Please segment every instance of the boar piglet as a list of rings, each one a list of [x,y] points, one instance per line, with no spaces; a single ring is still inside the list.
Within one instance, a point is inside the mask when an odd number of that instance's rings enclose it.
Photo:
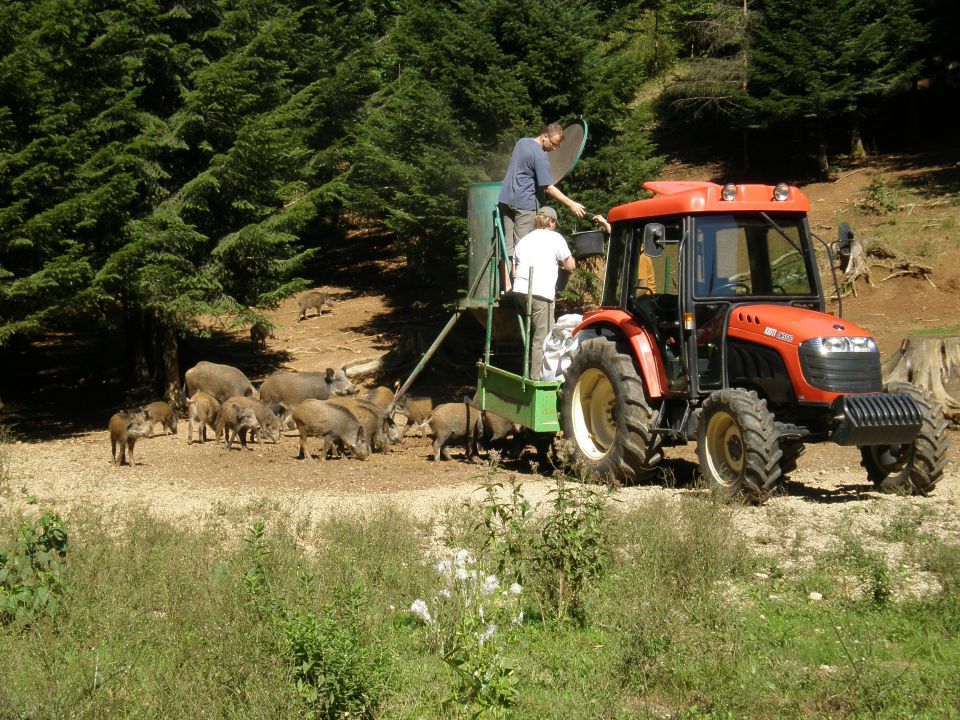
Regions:
[[[449,449],[445,446],[452,440],[464,440],[467,460],[471,458],[477,454],[477,443],[483,432],[483,425],[480,411],[469,403],[469,397],[462,403],[445,403],[434,408],[429,424],[435,439],[433,445],[434,461],[449,460],[450,456]]]
[[[150,436],[153,436],[153,428],[156,423],[160,423],[164,429],[169,429],[172,434],[177,435],[177,418],[170,405],[164,401],[156,401],[147,405],[144,410]]]
[[[242,448],[246,448],[247,433],[252,434],[260,429],[260,424],[253,409],[228,400],[220,409],[217,425],[217,438],[223,435],[225,447],[229,450],[234,438],[239,437]]]
[[[299,311],[298,322],[305,320],[307,311],[312,308],[316,310],[318,316],[323,315],[323,308],[332,306],[331,298],[327,293],[319,291],[310,291],[300,296],[298,300]]]
[[[384,409],[388,407],[395,397],[393,390],[384,386],[378,386],[368,391],[365,397],[366,400]]]
[[[141,411],[122,411],[115,414],[109,419],[109,428],[113,463],[118,466],[127,463],[132,466],[134,462],[134,449],[137,439],[148,435],[149,430],[145,413]],[[120,448],[119,456],[117,452],[118,444]]]
[[[250,337],[251,343],[254,348],[265,348],[267,339],[276,337],[272,326],[264,322],[258,321],[252,324],[250,328]]]
[[[344,448],[360,460],[365,460],[370,454],[363,425],[347,408],[325,401],[308,398],[294,408],[292,414],[300,436],[300,451],[298,458],[303,460],[306,456],[306,438],[311,437],[321,438],[321,446],[319,456],[320,461],[325,460],[329,452],[337,448]]]
[[[347,408],[363,426],[368,444],[372,452],[383,452],[389,449],[388,444],[399,442],[400,434],[393,419],[387,416],[385,410],[371,402],[350,397],[331,397],[327,402]]]
[[[403,396],[397,406],[397,411],[408,418],[408,422],[402,433],[405,437],[412,427],[416,426],[419,430],[419,437],[423,437],[427,428],[434,409],[432,399],[428,397]]]
[[[281,436],[282,423],[280,419],[269,406],[261,401],[247,397],[235,397],[230,399],[223,405],[236,404],[242,407],[246,407],[252,410],[260,426],[255,435],[258,440],[269,440],[274,443],[278,443]],[[250,440],[254,440],[253,433]]]
[[[208,425],[216,434],[216,428],[220,404],[212,395],[203,391],[199,391],[187,400],[188,408],[188,444],[193,443],[193,433],[194,423],[198,424],[198,436],[201,442],[206,442],[206,429]]]

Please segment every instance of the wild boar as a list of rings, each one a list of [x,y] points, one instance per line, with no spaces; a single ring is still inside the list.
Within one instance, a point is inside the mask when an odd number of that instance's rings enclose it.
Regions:
[[[441,460],[450,460],[450,454],[446,444],[452,440],[464,440],[467,460],[477,455],[477,443],[483,432],[483,425],[480,411],[469,403],[469,399],[465,398],[464,403],[445,403],[434,408],[429,424],[434,438],[433,449],[435,462]]]
[[[295,407],[292,412],[300,437],[300,451],[298,458],[303,460],[306,456],[306,438],[311,437],[321,438],[321,445],[319,458],[322,462],[330,451],[336,448],[345,448],[359,460],[365,460],[370,454],[363,426],[348,409],[323,400],[307,399]]]
[[[246,397],[235,397],[229,399],[224,403],[224,407],[233,404],[249,408],[253,411],[260,427],[256,434],[258,438],[278,443],[281,436],[281,421],[271,408],[261,401]],[[251,434],[251,441],[254,435]]]
[[[229,400],[221,406],[217,423],[217,438],[223,435],[225,447],[229,450],[235,437],[239,437],[242,448],[246,448],[247,433],[252,434],[260,429],[260,424],[253,409]]]
[[[336,370],[328,368],[323,372],[300,372],[276,371],[266,378],[260,387],[260,400],[269,405],[279,403],[291,409],[307,399],[316,399],[323,400],[336,395],[355,395],[359,389],[347,377],[344,369]]]
[[[198,431],[198,436],[201,442],[206,442],[206,429],[208,425],[216,434],[216,427],[220,405],[216,398],[203,391],[199,391],[187,400],[188,408],[188,444],[193,443],[193,428],[195,423],[199,424]]]
[[[493,448],[515,452],[520,433],[520,426],[508,419],[488,410],[483,410],[482,414],[483,430],[482,441],[485,448]],[[512,437],[513,442],[508,444],[508,439]]]
[[[397,406],[397,411],[408,418],[408,422],[402,433],[404,438],[414,425],[419,429],[419,437],[423,437],[428,426],[433,413],[433,403],[430,397],[403,396]]]
[[[265,348],[267,339],[276,337],[272,325],[261,321],[257,321],[252,324],[250,328],[250,337],[251,343],[254,348]]]
[[[347,408],[354,415],[364,428],[366,440],[372,452],[387,452],[389,443],[397,443],[400,439],[400,433],[394,421],[386,415],[385,410],[371,402],[350,397],[337,397],[329,398],[328,402]]]
[[[177,435],[177,417],[169,404],[164,401],[156,401],[147,405],[144,409],[145,416],[148,426],[149,435],[153,436],[153,428],[156,423],[160,423],[164,429],[169,429],[172,434]]]
[[[221,404],[231,397],[241,396],[259,398],[258,393],[243,372],[231,366],[202,361],[185,372],[186,395],[190,397],[200,390],[208,393],[217,399]]]
[[[395,395],[393,390],[384,386],[379,386],[368,391],[365,397],[366,400],[373,403],[385,410],[394,399]]]
[[[122,411],[114,414],[109,421],[109,427],[113,464],[117,466],[123,465],[126,461],[131,467],[134,463],[134,447],[138,438],[147,436],[149,431],[146,417],[144,411]],[[120,448],[119,457],[117,451],[118,444]]]
[[[328,308],[332,307],[332,302],[328,293],[317,291],[310,291],[300,296],[298,300],[299,311],[298,322],[305,320],[307,310],[313,308],[317,310],[317,316],[322,316],[324,307]]]

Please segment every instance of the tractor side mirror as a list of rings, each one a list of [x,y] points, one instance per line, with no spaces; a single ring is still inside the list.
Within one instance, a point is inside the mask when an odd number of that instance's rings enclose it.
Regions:
[[[657,257],[663,254],[664,248],[666,231],[664,225],[660,223],[649,223],[644,227],[643,242],[644,253],[650,257]]]
[[[852,243],[855,236],[855,231],[848,224],[844,222],[839,224],[838,233],[838,251],[841,256],[849,256],[851,252]]]

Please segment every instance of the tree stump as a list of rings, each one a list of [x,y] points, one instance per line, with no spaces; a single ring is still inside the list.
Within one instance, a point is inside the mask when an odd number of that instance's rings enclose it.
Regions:
[[[840,298],[852,295],[857,298],[857,280],[864,279],[871,288],[876,286],[873,277],[872,269],[876,267],[885,268],[889,273],[878,282],[884,282],[893,278],[908,276],[927,280],[932,286],[936,287],[930,277],[934,271],[931,267],[914,261],[903,259],[893,250],[874,238],[868,238],[862,241],[856,237],[851,242],[849,255],[840,255],[842,274]]]
[[[899,349],[888,361],[893,367],[885,377],[886,382],[902,381],[909,382],[931,393],[942,406],[946,417],[955,425],[960,423],[960,343],[960,336],[940,337],[913,336],[904,338]]]

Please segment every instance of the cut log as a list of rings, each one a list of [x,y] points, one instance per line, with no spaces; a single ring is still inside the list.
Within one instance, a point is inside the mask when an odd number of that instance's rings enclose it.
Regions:
[[[418,362],[429,348],[433,339],[432,331],[422,326],[405,327],[397,346],[382,356],[374,358],[364,358],[343,368],[349,378],[361,378],[374,375],[396,374],[408,370]],[[440,347],[431,362],[441,365],[452,365]]]
[[[903,381],[911,383],[931,393],[944,409],[944,413],[955,425],[960,422],[960,337],[912,336],[903,339],[900,347],[887,362],[893,368],[885,375],[885,382]]]

